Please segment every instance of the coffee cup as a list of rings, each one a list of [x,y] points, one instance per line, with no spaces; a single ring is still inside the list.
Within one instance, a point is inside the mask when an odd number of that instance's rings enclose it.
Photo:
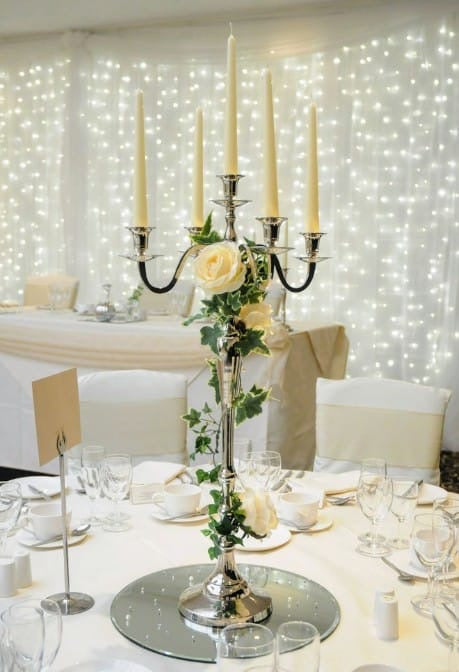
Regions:
[[[157,493],[153,495],[153,503],[163,503],[168,515],[175,516],[185,515],[195,513],[199,506],[202,492],[200,487],[192,484],[171,484],[165,486],[162,493]]]
[[[30,511],[29,518],[34,534],[38,539],[43,540],[51,538],[62,534],[62,518],[61,505],[60,501],[40,504],[33,507]],[[67,529],[70,525],[71,517],[71,511],[67,510],[66,521]]]
[[[318,495],[299,492],[290,492],[279,495],[278,506],[280,518],[288,521],[299,527],[306,527],[314,525],[317,521],[318,515],[318,511],[320,499]]]

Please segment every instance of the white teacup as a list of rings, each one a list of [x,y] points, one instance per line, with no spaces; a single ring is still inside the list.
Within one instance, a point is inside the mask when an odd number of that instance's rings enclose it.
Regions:
[[[29,519],[35,536],[39,539],[47,539],[62,534],[62,524],[61,501],[40,504],[35,506],[30,510]],[[67,529],[70,525],[71,517],[71,511],[67,509],[66,519]]]
[[[189,484],[171,484],[165,486],[163,492],[154,494],[153,498],[153,502],[158,503],[163,503],[167,513],[171,516],[179,516],[194,513],[198,508],[200,503],[202,490],[197,485]]]
[[[290,522],[299,527],[304,527],[311,526],[317,522],[320,497],[317,495],[299,492],[290,492],[279,495],[278,508],[280,517],[285,520]]]

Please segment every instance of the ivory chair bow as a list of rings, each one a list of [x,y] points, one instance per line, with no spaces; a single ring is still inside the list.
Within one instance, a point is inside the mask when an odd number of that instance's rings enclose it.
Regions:
[[[30,276],[27,278],[24,290],[24,305],[46,305],[50,304],[50,289],[53,285],[64,287],[69,290],[67,296],[60,307],[65,308],[73,308],[75,304],[78,292],[79,282],[77,278],[63,274],[55,274],[36,276]]]
[[[316,389],[316,456],[314,466],[315,471],[341,472],[356,469],[363,459],[371,457],[381,457],[386,460],[391,476],[407,478],[438,484],[440,476],[439,463],[444,417],[451,392],[445,389],[439,389],[396,380],[363,378],[348,379],[338,381],[318,378]]]

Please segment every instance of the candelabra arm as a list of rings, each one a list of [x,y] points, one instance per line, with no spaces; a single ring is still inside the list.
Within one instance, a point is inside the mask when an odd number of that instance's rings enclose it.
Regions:
[[[304,283],[297,287],[293,287],[288,283],[283,271],[281,264],[277,255],[271,255],[272,263],[273,275],[275,270],[283,286],[289,291],[294,293],[298,293],[304,291],[311,283],[313,279],[315,272],[316,267],[316,263],[308,263],[308,274],[306,279]]]
[[[139,273],[144,284],[151,292],[159,294],[167,293],[174,288],[180,276],[189,257],[197,253],[203,246],[195,244],[188,248],[182,255],[177,265],[172,278],[169,283],[162,287],[155,286],[150,283],[147,276],[146,262],[138,262]]]

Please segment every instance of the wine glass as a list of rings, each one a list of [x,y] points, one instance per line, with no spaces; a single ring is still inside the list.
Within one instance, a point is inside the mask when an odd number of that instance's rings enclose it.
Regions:
[[[440,566],[447,559],[455,540],[454,529],[451,523],[438,513],[427,513],[415,515],[411,538],[412,547],[419,562],[428,569],[428,589],[426,595],[417,595],[410,601],[417,612],[427,615],[432,615],[434,598],[433,582],[435,568]]]
[[[406,522],[414,513],[416,507],[419,489],[419,484],[415,481],[397,480],[393,480],[393,496],[391,510],[398,521],[397,530],[397,534],[395,538],[390,540],[390,546],[397,549],[402,549],[409,548],[409,540],[401,537],[402,528],[402,524]]]
[[[277,645],[277,659],[276,672],[297,672],[301,670],[306,670],[309,672],[319,672],[320,656],[320,636],[316,627],[312,624],[302,621],[291,621],[280,624],[276,637]]]
[[[376,533],[376,527],[386,516],[392,503],[392,480],[387,476],[385,460],[369,459],[362,463],[357,492],[357,500],[363,514],[370,520],[372,525],[369,537],[360,543],[356,549],[360,554],[372,557],[382,557],[390,552],[388,545]]]
[[[14,663],[11,649],[8,643],[7,636],[6,628],[0,618],[0,670],[3,672],[12,672]]]
[[[459,591],[452,592],[450,597],[442,598],[437,596],[434,601],[432,615],[436,632],[441,641],[449,647],[448,662],[447,672],[458,672],[459,668]]]
[[[458,550],[459,534],[459,503],[457,500],[452,502],[435,500],[433,506],[433,511],[441,515],[453,525],[455,540],[451,550],[442,566],[441,570],[443,581],[442,580],[441,592],[442,596],[450,597],[455,594],[454,589],[448,584],[447,577],[450,567],[452,561],[453,563]]]
[[[44,641],[42,665],[39,672],[44,672],[49,670],[57,655],[61,644],[62,634],[62,616],[58,603],[49,598],[41,599],[28,598],[18,602],[15,606],[23,608],[42,612],[44,624]]]
[[[132,478],[132,468],[130,456],[123,454],[113,454],[105,457],[102,468],[102,488],[105,494],[113,503],[113,513],[103,520],[103,528],[108,531],[117,532],[126,530],[129,526],[126,517],[121,516],[119,503],[128,494]]]
[[[97,506],[101,492],[101,474],[102,466],[105,455],[105,451],[102,446],[92,445],[82,447],[82,464],[81,475],[86,493],[89,499],[90,505],[90,513],[89,522],[93,525],[99,525],[102,521],[97,515]]]
[[[0,485],[0,555],[4,554],[7,536],[11,529],[16,525],[21,511],[22,503],[22,497],[21,488],[18,483],[11,482],[7,482]]]
[[[245,623],[226,626],[221,632],[217,644],[217,666],[218,672],[274,672],[275,667],[274,637],[272,631],[262,625],[250,623]]]
[[[365,472],[369,469],[385,476],[387,476],[387,465],[385,460],[381,458],[368,458],[363,460],[361,464],[360,470]],[[358,538],[359,542],[369,543],[372,537],[372,530],[367,530],[367,531],[359,535]],[[376,538],[378,542],[382,543],[386,542],[386,538],[383,534],[378,533]]]
[[[262,451],[258,452],[252,452],[250,459],[251,465],[251,473],[255,486],[265,491],[269,491],[279,478],[281,469],[281,454],[275,451]]]
[[[1,619],[6,631],[6,643],[17,670],[21,672],[40,672],[42,667],[45,637],[45,626],[43,609],[33,606],[25,605],[20,602],[11,606],[1,614]]]

